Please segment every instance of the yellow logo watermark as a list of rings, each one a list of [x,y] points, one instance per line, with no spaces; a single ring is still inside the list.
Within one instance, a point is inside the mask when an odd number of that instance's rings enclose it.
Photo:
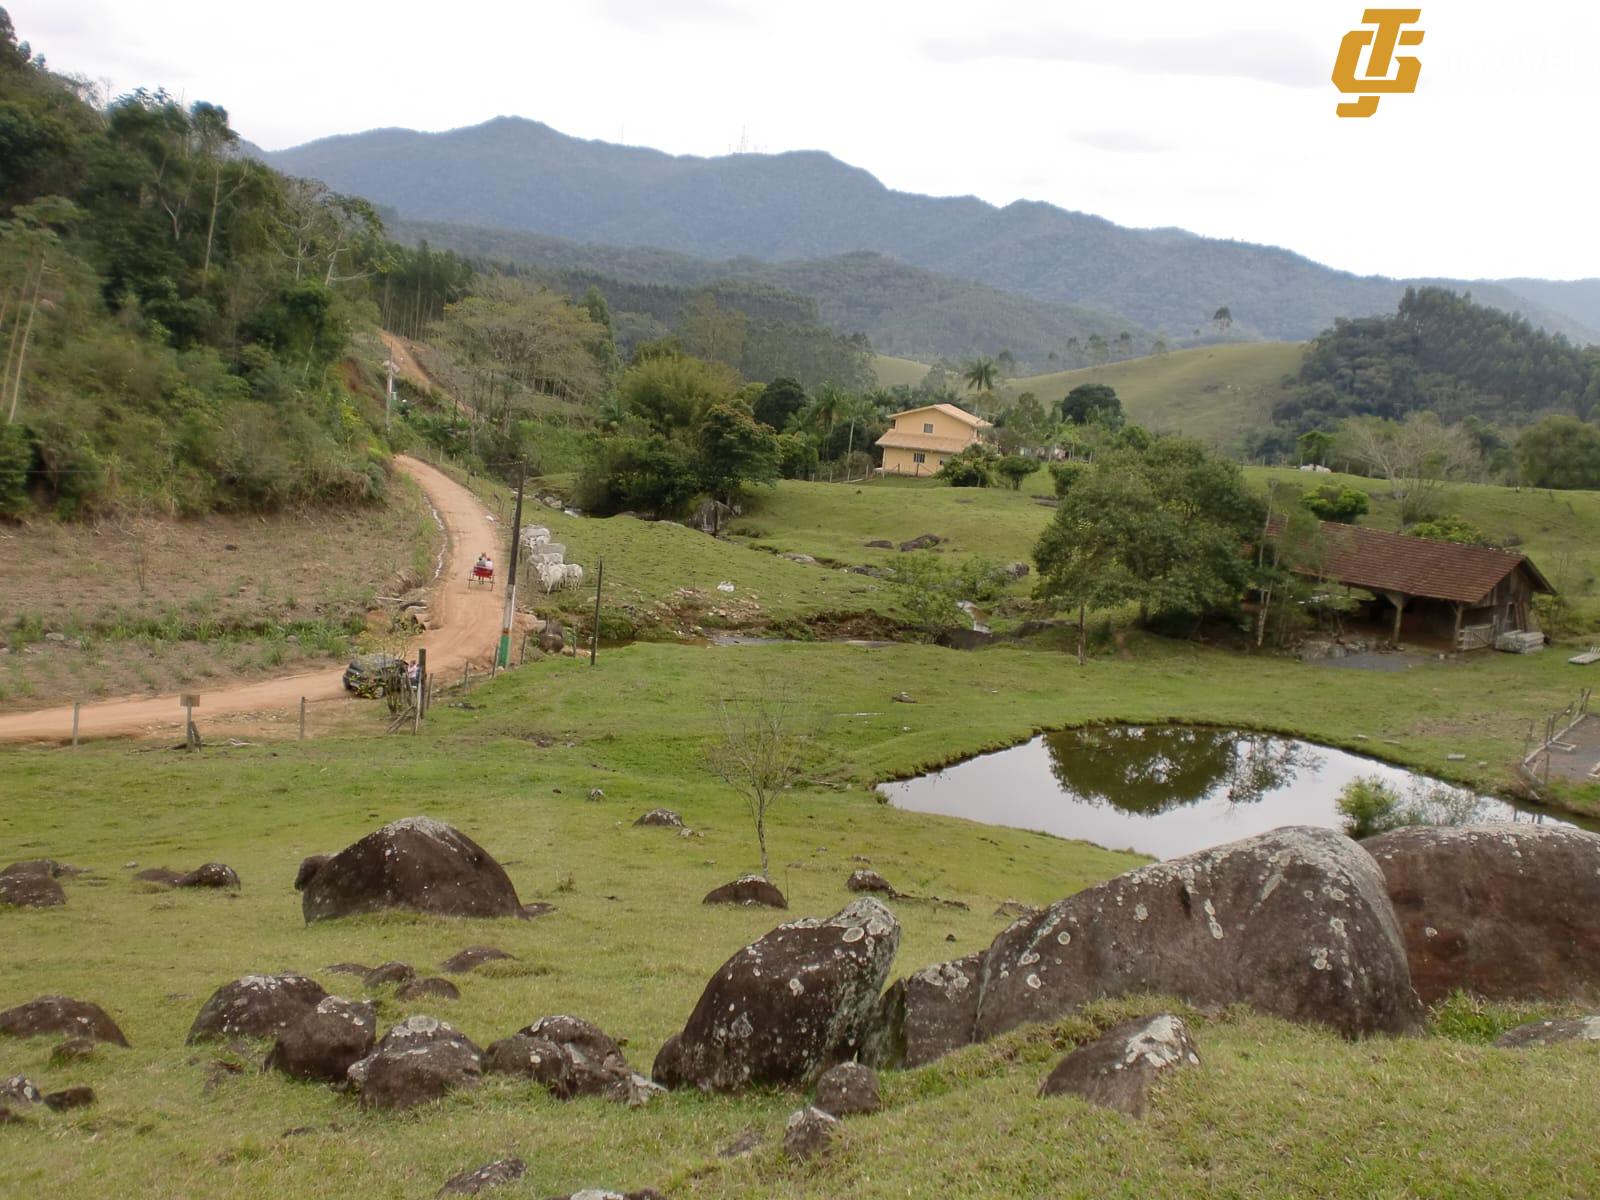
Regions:
[[[1417,46],[1423,41],[1424,30],[1402,28],[1420,20],[1420,9],[1385,9],[1371,8],[1364,11],[1363,25],[1375,27],[1354,29],[1342,38],[1331,78],[1341,93],[1358,97],[1338,105],[1336,111],[1339,117],[1370,117],[1376,112],[1381,94],[1414,93],[1420,73],[1420,61],[1417,57],[1395,55],[1396,46]],[[1362,51],[1370,47],[1365,74],[1360,74]],[[1391,62],[1396,73],[1390,77]]]

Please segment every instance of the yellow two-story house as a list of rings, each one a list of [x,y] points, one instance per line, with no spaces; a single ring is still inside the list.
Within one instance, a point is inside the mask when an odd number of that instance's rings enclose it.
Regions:
[[[990,423],[953,405],[941,403],[895,413],[890,417],[890,428],[876,443],[883,453],[882,468],[885,474],[920,475],[936,472],[946,459],[981,440],[982,431],[992,427]]]

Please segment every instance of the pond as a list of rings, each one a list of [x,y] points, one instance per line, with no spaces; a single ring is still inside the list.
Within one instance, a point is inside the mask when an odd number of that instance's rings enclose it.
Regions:
[[[1344,785],[1359,777],[1377,777],[1422,804],[1476,820],[1555,821],[1551,817],[1466,791],[1385,763],[1300,740],[1209,727],[1121,725],[1079,728],[1042,735],[1022,745],[978,757],[919,778],[879,785],[879,794],[896,807],[1039,831],[1167,859],[1290,824],[1342,828],[1336,802]]]

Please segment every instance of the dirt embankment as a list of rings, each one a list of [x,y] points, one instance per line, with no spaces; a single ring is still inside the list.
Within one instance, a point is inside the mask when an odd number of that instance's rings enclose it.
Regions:
[[[503,534],[484,507],[470,491],[429,465],[401,455],[395,464],[419,483],[448,535],[443,565],[434,587],[428,631],[413,641],[412,648],[427,647],[431,669],[444,676],[461,670],[463,664],[487,665],[496,645],[501,625],[503,594],[467,588],[465,581],[480,550],[500,548]],[[197,719],[283,713],[297,708],[299,701],[335,700],[343,696],[342,666],[302,672],[204,693]],[[83,738],[148,735],[181,728],[182,714],[178,694],[129,698],[86,705],[80,710],[79,731]],[[59,741],[71,736],[71,705],[0,717],[0,742]]]

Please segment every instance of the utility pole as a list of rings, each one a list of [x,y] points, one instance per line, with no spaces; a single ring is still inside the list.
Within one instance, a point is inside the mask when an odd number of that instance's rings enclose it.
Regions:
[[[511,633],[514,626],[521,519],[526,468],[519,470],[519,481],[512,527],[509,575],[505,591],[506,597],[501,634],[496,661],[501,668],[510,666]]]
[[[385,428],[386,434],[390,431],[394,397],[394,373],[395,365],[392,354],[385,361],[387,378],[386,385]]]

